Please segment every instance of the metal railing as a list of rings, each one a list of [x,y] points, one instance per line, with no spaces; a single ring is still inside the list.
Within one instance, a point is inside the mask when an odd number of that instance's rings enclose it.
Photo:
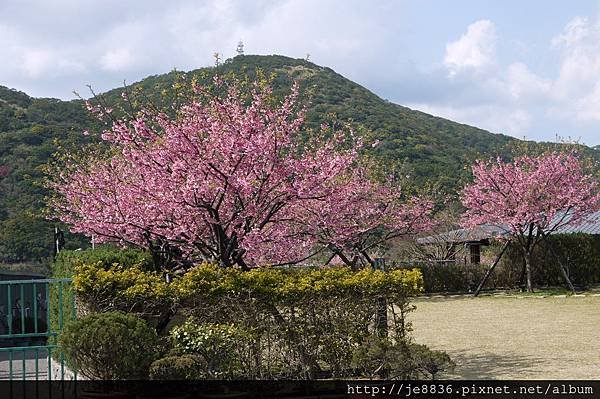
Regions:
[[[32,279],[30,280],[16,280],[0,281],[0,380],[41,380],[64,379],[66,370],[63,356],[58,349],[58,336],[66,321],[76,317],[75,298],[71,285],[71,279]],[[72,373],[71,378],[76,378],[76,374]]]

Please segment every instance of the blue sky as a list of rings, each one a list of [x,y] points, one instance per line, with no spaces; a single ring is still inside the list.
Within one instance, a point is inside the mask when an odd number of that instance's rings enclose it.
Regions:
[[[19,89],[35,96],[73,98],[73,89],[85,94],[85,85],[90,84],[99,91],[175,69],[187,70],[212,64],[214,51],[231,58],[240,39],[244,42],[247,54],[280,54],[301,58],[310,54],[310,61],[328,66],[391,101],[430,113],[497,132],[530,139],[555,141],[557,135],[580,140],[589,145],[600,145],[600,5],[598,1],[454,1],[256,0],[176,0],[168,2],[155,0],[136,1],[106,0],[1,0],[0,5],[0,84]]]

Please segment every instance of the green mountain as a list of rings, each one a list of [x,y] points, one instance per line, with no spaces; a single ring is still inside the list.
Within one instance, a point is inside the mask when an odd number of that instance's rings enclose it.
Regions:
[[[307,126],[316,127],[323,121],[337,120],[349,122],[370,138],[380,140],[380,145],[371,150],[373,157],[387,167],[394,165],[414,183],[436,182],[448,192],[456,190],[468,176],[468,167],[475,158],[509,154],[509,148],[523,144],[519,140],[423,113],[383,100],[365,88],[345,78],[329,68],[316,65],[307,61],[280,56],[259,56],[246,55],[236,57],[219,66],[191,71],[187,75],[207,79],[216,73],[254,76],[258,68],[267,74],[274,74],[275,91],[280,93],[296,79],[311,98]],[[24,93],[0,86],[0,262],[17,262],[43,260],[51,255],[53,224],[43,219],[42,213],[45,191],[39,184],[42,177],[41,166],[46,164],[59,145],[76,148],[90,139],[80,133],[94,124],[80,100],[66,101],[30,97]],[[158,98],[163,90],[172,86],[180,72],[149,77],[133,85],[141,90],[150,98]],[[119,101],[121,89],[116,89],[103,94],[109,103]],[[66,240],[70,248],[85,245],[81,238],[71,238]],[[589,149],[590,153],[597,157],[599,152]],[[537,150],[544,145],[532,144]]]

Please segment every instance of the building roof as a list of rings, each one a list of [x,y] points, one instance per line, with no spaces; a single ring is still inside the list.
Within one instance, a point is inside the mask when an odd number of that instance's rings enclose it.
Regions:
[[[490,238],[506,234],[506,230],[497,226],[487,225],[482,225],[472,228],[458,229],[449,231],[436,235],[426,237],[418,238],[416,243],[423,244],[432,244],[444,242],[451,243],[456,243],[477,242],[489,239]]]
[[[461,243],[478,242],[492,238],[508,235],[508,229],[506,226],[490,225],[481,225],[473,228],[452,230],[440,234],[416,239],[418,244],[432,244],[445,242],[448,243]],[[563,225],[550,234],[573,234],[577,233],[590,234],[600,234],[600,210],[587,217],[583,222],[576,225]]]
[[[581,223],[573,226],[567,225],[562,226],[556,230],[553,234],[571,234],[575,233],[594,234],[600,234],[600,211],[594,213],[588,217]]]

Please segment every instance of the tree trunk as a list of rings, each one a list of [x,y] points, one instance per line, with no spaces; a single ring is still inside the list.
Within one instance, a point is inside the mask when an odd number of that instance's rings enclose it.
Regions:
[[[501,251],[497,256],[491,267],[489,268],[484,277],[477,288],[474,294],[475,297],[477,297],[488,279],[491,275],[491,274],[503,255],[506,250],[510,244],[511,240],[508,240],[504,245]]]
[[[177,311],[173,310],[169,311],[165,314],[159,319],[155,328],[156,331],[158,335],[162,335],[177,312]]]
[[[383,338],[387,338],[388,334],[388,329],[387,306],[387,299],[384,297],[378,297],[377,300],[376,325],[376,329],[379,336]]]
[[[319,365],[311,354],[309,354],[300,342],[300,338],[294,330],[289,328],[289,325],[279,311],[272,303],[266,302],[266,307],[273,317],[278,326],[282,329],[289,340],[293,343],[297,345],[296,348],[301,360],[302,366],[307,367],[305,378],[310,379],[316,379],[321,370]]]
[[[381,297],[377,298],[376,324],[376,329],[379,336],[386,338],[388,334],[387,302],[386,297]],[[377,258],[373,260],[365,253],[366,257],[370,263],[373,270],[378,270],[385,271],[385,263],[383,258]]]
[[[528,292],[534,292],[533,289],[532,278],[531,259],[531,255],[532,255],[530,250],[525,251],[525,267],[526,271],[527,289]]]
[[[521,271],[518,282],[519,290],[520,288],[521,292],[524,292],[525,288],[525,281],[526,269],[526,265],[525,256],[523,256],[522,259],[522,264]]]

